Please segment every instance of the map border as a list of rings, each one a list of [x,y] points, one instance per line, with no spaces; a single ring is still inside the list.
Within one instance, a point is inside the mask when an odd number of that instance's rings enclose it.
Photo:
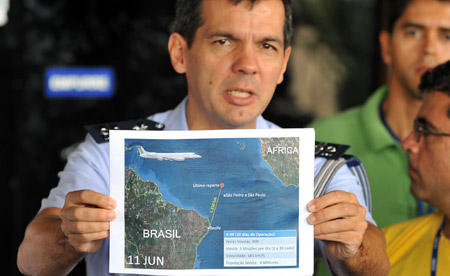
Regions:
[[[307,203],[313,199],[314,165],[314,149],[315,141],[314,130],[310,128],[299,128],[295,129],[263,129],[241,130],[212,130],[190,131],[142,131],[110,130],[110,195],[116,199],[118,204],[116,209],[117,219],[110,224],[110,273],[124,273],[154,275],[261,275],[313,275],[314,250],[313,227],[305,221],[309,213],[306,209]],[[124,268],[123,261],[125,256],[124,241],[125,218],[124,213],[124,181],[125,163],[124,159],[125,139],[202,139],[225,138],[275,138],[278,137],[299,137],[300,144],[299,173],[299,234],[299,239],[298,258],[299,268],[272,268],[268,269],[260,268],[254,269],[250,268],[222,269],[187,269],[181,270]]]

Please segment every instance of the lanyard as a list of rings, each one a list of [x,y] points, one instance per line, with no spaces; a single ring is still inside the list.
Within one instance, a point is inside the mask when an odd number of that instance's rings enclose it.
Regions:
[[[434,241],[432,254],[431,271],[431,276],[436,276],[437,261],[438,253],[438,248],[440,239],[445,222],[445,216],[443,220],[443,221],[435,237]]]

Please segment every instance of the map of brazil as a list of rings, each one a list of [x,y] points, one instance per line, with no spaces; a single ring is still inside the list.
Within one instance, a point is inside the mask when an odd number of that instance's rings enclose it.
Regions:
[[[124,202],[123,267],[135,273],[151,270],[196,270],[264,269],[299,268],[299,236],[300,152],[301,145],[299,137],[264,137],[246,138],[234,137],[230,138],[185,139],[153,139],[127,138],[123,140],[123,190]]]

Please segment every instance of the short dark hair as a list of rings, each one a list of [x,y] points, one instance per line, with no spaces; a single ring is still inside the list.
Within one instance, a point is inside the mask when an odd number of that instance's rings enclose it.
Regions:
[[[388,1],[387,2],[387,13],[388,29],[389,33],[393,33],[394,26],[397,21],[403,14],[407,6],[411,0],[390,0]]]
[[[450,97],[450,61],[439,65],[430,71],[426,72],[421,78],[421,81],[419,85],[419,88],[422,93],[435,92],[442,92],[448,94]]]
[[[201,12],[203,0],[177,0],[175,8],[175,18],[172,24],[171,29],[172,32],[176,32],[182,35],[186,39],[188,47],[190,48],[193,42],[197,30],[203,23],[201,16]],[[285,10],[284,35],[284,49],[291,45],[293,32],[292,19],[292,9],[291,0],[279,0],[283,2]],[[236,5],[245,0],[227,0]],[[260,1],[261,0],[246,0],[251,2],[252,5]]]
[[[387,4],[388,10],[387,9],[388,23],[388,32],[392,34],[395,24],[400,17],[402,16],[406,9],[407,5],[413,0],[389,0]],[[435,0],[437,1],[446,2],[450,2],[450,0]]]

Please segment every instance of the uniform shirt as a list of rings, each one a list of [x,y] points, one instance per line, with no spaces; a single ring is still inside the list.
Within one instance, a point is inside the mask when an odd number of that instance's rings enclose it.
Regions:
[[[356,156],[361,160],[367,172],[371,188],[373,207],[373,216],[380,227],[389,225],[416,217],[418,213],[417,202],[410,192],[410,179],[408,173],[407,157],[399,142],[394,139],[380,117],[379,108],[389,89],[384,87],[379,89],[367,100],[365,104],[336,115],[325,118],[312,123],[311,127],[315,128],[316,134],[316,140],[351,145],[348,153]]]
[[[63,208],[66,194],[71,191],[86,189],[109,195],[109,143],[97,144],[91,136],[87,135],[86,139],[74,152],[69,155],[68,161],[63,171],[58,174],[60,180],[57,187],[53,188],[50,192],[49,196],[42,201],[41,210],[51,207]],[[164,124],[166,131],[175,130],[188,130],[188,127],[185,114],[185,106],[188,98],[185,98],[175,109],[150,116],[149,119]],[[109,275],[109,237],[103,241],[102,247],[97,252],[86,255],[86,267],[88,276],[98,276]],[[366,208],[361,187],[357,184],[357,180],[347,167],[345,166],[339,170],[328,187],[327,192],[334,190],[341,190],[353,193],[357,196],[360,203]],[[258,116],[256,124],[256,129],[275,129],[280,127]],[[315,158],[315,176],[327,159],[322,158]],[[323,248],[323,243],[315,244],[315,254],[319,255]],[[370,213],[367,212],[366,219],[375,224]]]
[[[444,215],[441,211],[432,214],[403,222],[390,226],[382,228],[386,238],[387,251],[391,264],[390,275],[400,276],[405,275],[430,275],[433,245],[435,237],[440,226],[443,221]],[[438,250],[436,276],[449,275],[450,267],[450,239],[442,233],[438,246]]]

